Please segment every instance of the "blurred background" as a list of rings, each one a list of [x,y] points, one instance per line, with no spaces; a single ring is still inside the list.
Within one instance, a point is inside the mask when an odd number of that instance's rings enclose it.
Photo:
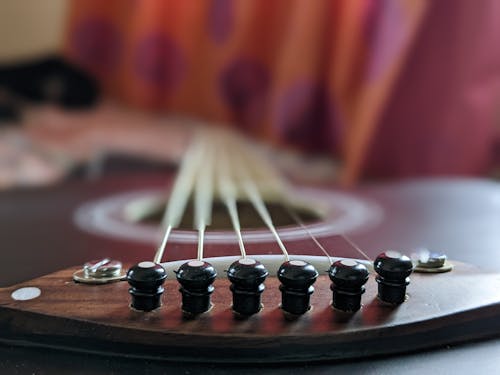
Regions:
[[[347,186],[370,180],[431,176],[467,175],[493,177],[498,174],[500,122],[500,2],[493,0],[319,0],[312,2],[296,0],[109,0],[53,0],[46,2],[31,0],[3,0],[0,4],[0,189],[56,184],[67,179],[87,178],[105,173],[169,169],[177,163],[193,130],[192,119],[210,126],[234,127],[274,149],[281,165],[307,177],[327,179]]]

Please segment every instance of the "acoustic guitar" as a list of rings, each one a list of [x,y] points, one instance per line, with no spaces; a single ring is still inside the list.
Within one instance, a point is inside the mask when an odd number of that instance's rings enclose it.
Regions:
[[[7,344],[133,357],[202,362],[295,362],[348,359],[420,350],[499,335],[500,331],[500,275],[445,256],[446,249],[421,249],[438,242],[439,232],[459,238],[468,227],[457,223],[456,213],[440,211],[442,207],[464,207],[468,182],[433,181],[391,185],[348,191],[330,187],[306,186],[273,178],[277,171],[266,168],[251,147],[232,137],[198,143],[187,154],[176,177],[162,175],[141,179],[113,179],[95,189],[91,185],[77,184],[57,191],[57,200],[38,199],[24,205],[22,209],[33,213],[29,224],[12,232],[4,226],[5,242],[10,249],[1,267],[18,269],[3,284],[15,284],[0,289],[0,341]],[[488,212],[481,212],[482,223],[488,223]],[[221,157],[221,149],[227,149],[227,157]],[[27,275],[39,276],[25,282]],[[54,202],[67,202],[56,208]]]

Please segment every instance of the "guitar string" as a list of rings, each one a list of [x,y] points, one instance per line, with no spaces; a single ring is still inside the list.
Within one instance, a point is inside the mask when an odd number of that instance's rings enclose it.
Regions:
[[[201,169],[201,161],[198,170],[198,175],[196,179],[194,195],[194,227],[198,232],[197,260],[203,260],[204,245],[204,238],[206,227],[211,224],[213,197],[213,184],[214,162],[213,160],[214,148],[213,142],[211,136],[207,132],[204,144],[204,156],[203,161],[204,167]]]
[[[289,254],[276,229],[262,197],[261,192],[259,188],[252,178],[252,174],[248,172],[251,170],[245,166],[245,151],[244,144],[240,138],[235,135],[226,134],[226,141],[228,141],[228,148],[232,149],[233,161],[237,160],[238,167],[235,171],[239,181],[238,185],[248,198],[259,215],[274,237],[286,261],[289,261]],[[238,150],[234,149],[236,143],[238,146]]]
[[[274,197],[281,197],[280,202],[290,216],[306,233],[327,258],[329,263],[332,263],[331,256],[326,249],[309,230],[294,210],[290,202],[289,194],[286,192],[290,191],[284,187],[288,185],[287,184],[277,171],[268,163],[261,156],[254,146],[246,142],[245,146],[249,150],[246,154],[252,157],[253,161],[250,165],[260,165],[259,171],[264,174],[264,180],[268,182],[268,188],[271,188],[274,192]]]
[[[268,189],[274,190],[272,195],[276,197],[280,197],[280,202],[283,207],[292,218],[307,234],[327,258],[329,263],[332,263],[330,254],[328,252],[304,224],[297,214],[294,211],[290,203],[288,191],[285,187],[287,185],[276,170],[268,163],[261,156],[254,148],[255,147],[245,141],[245,147],[249,151],[245,154],[251,157],[254,161],[249,165],[258,165],[260,166],[259,170],[264,176],[263,180],[268,182]]]
[[[344,233],[342,233],[338,235],[345,240],[348,244],[360,253],[363,257],[369,261],[373,262],[373,259],[370,257],[356,244]]]
[[[305,231],[310,238],[328,259],[330,262],[332,257],[326,249],[304,223],[300,218],[293,207],[290,203],[291,200],[288,193],[290,190],[289,185],[281,176],[278,170],[272,166],[272,164],[266,162],[259,152],[254,151],[246,153],[256,159],[254,164],[261,166],[260,171],[264,172],[266,181],[272,181],[271,185],[275,185],[274,189],[278,192],[275,196],[282,197],[281,202],[282,205],[295,222]],[[364,258],[372,262],[372,259],[344,233],[342,233],[337,235],[342,238],[349,246],[355,250]],[[250,149],[255,148],[255,146],[245,142],[246,147]],[[279,194],[280,191],[286,194]]]
[[[283,206],[289,215],[308,235],[310,238],[323,253],[327,258],[330,264],[333,264],[332,257],[326,249],[313,234],[300,218],[296,212],[287,204],[283,204]]]
[[[220,157],[218,159],[218,168],[217,170],[218,174],[217,185],[220,198],[224,203],[229,214],[232,225],[237,237],[238,244],[242,259],[246,259],[246,251],[241,231],[241,224],[240,224],[236,200],[236,188],[232,179],[230,167],[230,161],[227,157],[224,143],[217,148]]]
[[[174,181],[169,198],[167,202],[162,220],[161,227],[165,227],[164,233],[161,240],[154,257],[154,262],[157,263],[161,262],[169,237],[173,229],[179,225],[183,215],[190,195],[193,189],[194,182],[196,173],[199,165],[198,161],[202,156],[202,136],[198,133],[190,144],[182,159],[177,176]]]
[[[218,175],[218,182],[219,194],[226,206],[237,237],[242,258],[246,258],[246,251],[240,226],[234,187],[227,176],[229,159],[227,157],[214,158],[213,154],[220,155],[214,149],[210,150],[211,155],[206,155],[208,143],[214,148],[213,139],[225,140],[225,144],[219,144],[217,148],[222,149],[227,145],[233,145],[237,142],[240,147],[237,160],[241,163],[237,170],[239,175],[241,188],[246,194],[261,218],[272,233],[287,261],[289,258],[289,254],[276,229],[260,193],[259,188],[252,179],[244,165],[251,164],[248,159],[256,159],[260,164],[259,173],[265,175],[264,181],[267,181],[267,190],[274,190],[274,195],[281,198],[281,203],[291,217],[307,234],[310,238],[328,259],[330,263],[332,257],[304,223],[292,207],[288,195],[279,193],[287,190],[280,188],[287,185],[278,173],[265,161],[261,157],[248,142],[236,136],[228,137],[227,133],[218,134],[218,137],[211,137],[206,131],[205,138],[199,137],[191,144],[181,164],[179,175],[176,179],[165,213],[163,222],[167,223],[166,230],[154,259],[156,263],[160,263],[170,234],[173,228],[178,225],[183,214],[189,196],[193,187],[193,181],[196,181],[195,192],[195,227],[198,231],[198,246],[197,257],[200,261],[203,257],[204,237],[206,225],[210,224],[213,199],[213,174],[215,161],[220,164],[225,172]],[[371,260],[369,256],[362,250],[345,234],[339,234],[347,243],[367,260]],[[202,162],[209,161],[196,178],[196,171],[200,170]],[[213,142],[206,142],[207,138]],[[248,152],[241,152],[243,148]],[[176,204],[170,205],[175,200]]]
[[[310,238],[318,247],[329,260],[332,265],[332,257],[323,245],[319,241],[315,235],[311,232],[307,226],[302,220],[294,208],[290,204],[290,200],[287,198],[282,204],[286,211],[299,226],[307,233]],[[350,247],[354,249],[364,258],[369,261],[373,261],[369,256],[344,233],[341,233],[337,235],[350,245]]]

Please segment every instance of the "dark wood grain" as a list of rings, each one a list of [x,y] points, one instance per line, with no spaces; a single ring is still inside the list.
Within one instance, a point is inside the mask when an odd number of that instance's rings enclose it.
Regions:
[[[499,334],[500,324],[491,324],[500,317],[500,275],[483,273],[472,267],[458,263],[453,272],[441,274],[413,274],[408,301],[397,307],[385,305],[376,298],[376,284],[372,276],[368,283],[363,308],[355,314],[347,314],[336,311],[330,307],[331,295],[329,279],[324,275],[319,278],[312,299],[313,310],[294,321],[285,320],[279,306],[279,281],[273,277],[267,279],[262,312],[244,321],[234,318],[230,308],[231,296],[226,279],[216,279],[212,311],[191,320],[183,319],[177,282],[173,280],[166,281],[166,290],[161,308],[149,313],[135,311],[129,308],[128,283],[122,282],[98,286],[78,284],[71,281],[71,276],[75,269],[66,270],[8,288],[0,289],[0,340],[29,344],[105,353],[191,361],[268,362],[340,359],[408,351]],[[24,286],[36,286],[42,290],[41,296],[31,301],[15,301],[10,297],[13,291]]]

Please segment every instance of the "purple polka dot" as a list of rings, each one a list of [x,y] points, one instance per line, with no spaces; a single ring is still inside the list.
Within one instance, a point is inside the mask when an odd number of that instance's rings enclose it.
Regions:
[[[270,82],[270,78],[269,73],[263,65],[257,62],[243,59],[239,59],[232,62],[224,69],[219,78],[220,90],[223,100],[233,112],[236,121],[248,128],[254,127],[263,117],[265,110]]]
[[[290,144],[300,147],[305,150],[313,152],[319,152],[334,149],[341,129],[336,113],[333,109],[333,104],[325,87],[321,85],[306,81],[301,81],[296,83],[285,92],[276,109],[276,115],[274,123],[279,134],[284,140]]]
[[[82,20],[73,31],[71,39],[74,47],[75,57],[79,63],[93,72],[100,75],[108,73],[114,69],[119,61],[121,50],[121,40],[119,32],[114,25],[104,20],[96,18]]]
[[[209,12],[209,31],[212,38],[214,42],[218,43],[222,43],[226,41],[232,30],[234,21],[233,16],[233,0],[213,0]]]
[[[139,44],[136,50],[135,67],[135,71],[138,77],[148,84],[162,91],[171,91],[177,87],[185,75],[186,69],[186,62],[182,51],[170,38],[165,35],[156,33],[144,38]]]
[[[372,0],[366,0],[365,7],[365,13],[363,19],[363,24],[362,29],[363,35],[367,45],[371,49],[373,46],[378,22],[382,8],[380,5],[384,1]]]
[[[369,55],[366,76],[369,81],[376,80],[388,70],[391,66],[397,56],[401,51],[408,37],[407,17],[402,3],[398,0],[379,0],[381,1],[372,2],[366,17],[365,26],[365,35],[368,43]]]

